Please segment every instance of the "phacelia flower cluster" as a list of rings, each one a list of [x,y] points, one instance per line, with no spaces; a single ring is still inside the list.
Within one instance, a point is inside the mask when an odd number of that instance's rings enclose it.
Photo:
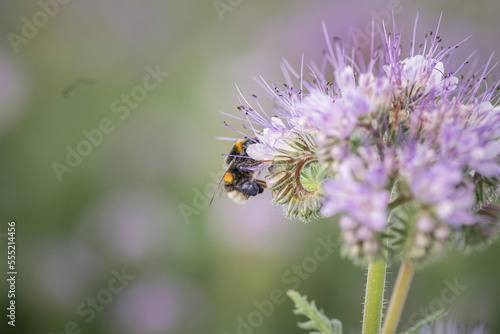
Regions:
[[[499,83],[489,84],[487,79],[494,67],[488,63],[476,69],[468,67],[468,58],[461,66],[451,69],[449,64],[458,45],[444,47],[437,30],[426,35],[422,44],[418,45],[413,38],[408,55],[404,55],[401,35],[394,26],[392,34],[373,24],[371,47],[367,50],[345,45],[340,39],[330,39],[325,30],[327,50],[323,64],[306,66],[309,80],[304,77],[304,65],[299,74],[285,61],[286,77],[291,79],[281,87],[260,81],[275,103],[275,109],[267,112],[255,97],[255,108],[243,98],[245,106],[239,106],[254,133],[248,135],[256,140],[247,149],[248,156],[262,163],[261,167],[276,204],[283,205],[287,216],[309,221],[314,218],[338,215],[346,255],[356,260],[370,261],[385,255],[386,251],[400,260],[416,262],[441,257],[447,245],[454,243],[464,249],[483,245],[496,237],[499,227],[500,210],[496,202],[500,177],[500,108],[497,104],[499,93]],[[376,31],[381,31],[379,41]]]

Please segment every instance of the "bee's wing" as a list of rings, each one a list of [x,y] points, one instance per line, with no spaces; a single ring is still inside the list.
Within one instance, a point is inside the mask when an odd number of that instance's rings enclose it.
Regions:
[[[235,163],[235,159],[233,159],[230,163],[226,169],[217,186],[216,190],[215,190],[213,195],[210,201],[209,205],[211,205],[216,194],[220,191],[221,187],[221,185],[227,172],[233,167]]]

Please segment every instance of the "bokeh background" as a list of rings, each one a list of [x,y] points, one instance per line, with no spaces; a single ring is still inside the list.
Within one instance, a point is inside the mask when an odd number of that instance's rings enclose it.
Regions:
[[[53,17],[38,14],[49,0],[0,1],[0,269],[0,333],[144,333],[300,333],[290,300],[258,312],[272,294],[294,287],[316,301],[329,316],[342,320],[347,333],[360,331],[365,271],[339,256],[339,247],[322,262],[311,261],[320,238],[337,240],[337,229],[334,219],[305,224],[284,219],[280,208],[271,206],[269,193],[254,198],[245,205],[235,205],[225,195],[208,206],[217,173],[221,171],[221,154],[230,150],[231,142],[214,140],[216,136],[239,136],[221,123],[230,119],[217,111],[235,113],[238,102],[235,82],[246,97],[266,95],[251,76],[263,75],[268,82],[283,83],[280,62],[284,56],[298,70],[302,53],[307,61],[320,61],[325,44],[320,23],[324,20],[331,35],[346,39],[350,30],[363,29],[372,18],[378,21],[386,19],[392,5],[395,9],[395,18],[409,46],[416,12],[420,13],[418,36],[435,29],[440,13],[444,13],[440,34],[447,46],[473,35],[457,52],[457,65],[471,52],[478,49],[479,63],[485,62],[493,50],[495,62],[500,54],[499,0],[377,1],[220,0],[156,1],[110,0],[71,0],[49,8]],[[500,243],[468,256],[449,252],[448,260],[427,267],[416,275],[402,319],[402,328],[444,306],[462,322],[485,321],[494,333],[500,333]],[[17,225],[17,245],[16,328],[7,325],[6,242],[7,222],[13,219]],[[53,163],[67,164],[68,148],[91,151],[58,177]],[[167,72],[153,90],[140,89],[149,69]],[[95,133],[104,120],[107,133],[95,136],[97,144],[86,148],[84,131]],[[141,100],[127,104],[121,100],[132,93]],[[129,276],[120,285],[113,278],[122,272]],[[24,25],[36,19],[40,27],[31,30]],[[389,283],[393,282],[397,268],[391,268]],[[260,99],[266,108],[272,108],[268,100]],[[294,268],[309,268],[294,274]],[[22,40],[23,29],[30,37]],[[230,123],[242,130],[237,120]]]

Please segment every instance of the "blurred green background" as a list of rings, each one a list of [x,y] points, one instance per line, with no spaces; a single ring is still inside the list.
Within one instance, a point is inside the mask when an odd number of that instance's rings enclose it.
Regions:
[[[492,51],[500,52],[500,1],[297,1],[239,1],[235,0],[147,1],[33,0],[0,2],[0,243],[1,265],[0,296],[2,333],[116,333],[303,333],[295,326],[299,319],[292,314],[292,303],[278,294],[293,287],[316,301],[328,315],[343,321],[346,332],[359,333],[366,272],[340,256],[338,246],[331,254],[322,250],[323,261],[314,260],[315,251],[326,239],[337,240],[338,228],[332,219],[305,224],[283,218],[281,208],[271,206],[269,193],[250,200],[246,205],[235,205],[225,196],[207,205],[214,187],[214,174],[220,173],[222,158],[232,143],[214,140],[216,136],[239,136],[221,123],[230,119],[217,111],[234,113],[239,105],[235,83],[248,98],[254,93],[263,97],[264,93],[251,76],[263,75],[269,82],[284,82],[279,63],[285,56],[295,68],[300,68],[300,59],[320,61],[325,44],[320,23],[324,20],[331,35],[346,38],[350,29],[363,29],[370,20],[386,20],[391,4],[395,10],[395,18],[409,46],[416,12],[420,12],[419,36],[435,29],[441,10],[444,14],[440,35],[448,46],[474,34],[458,51],[457,63],[473,50],[479,50],[479,63],[486,61]],[[431,312],[446,306],[461,322],[487,321],[493,333],[500,333],[500,243],[468,256],[450,253],[447,260],[430,266],[416,274],[402,318],[402,329]],[[8,288],[6,280],[7,221],[16,221],[17,237],[16,328],[7,325]],[[66,162],[71,149],[86,155],[69,158],[71,166]],[[392,266],[388,284],[390,290],[397,268]],[[95,141],[92,145],[85,144],[88,135]],[[262,98],[263,106],[271,108],[270,102]],[[280,304],[265,302],[273,296]],[[157,71],[156,82],[149,73]]]

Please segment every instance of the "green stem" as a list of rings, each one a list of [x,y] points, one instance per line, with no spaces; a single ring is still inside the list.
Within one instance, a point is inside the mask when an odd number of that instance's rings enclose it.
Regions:
[[[380,332],[382,309],[385,284],[386,268],[386,262],[384,258],[369,264],[368,273],[364,308],[363,327],[362,334],[379,334]]]
[[[392,295],[389,306],[383,329],[382,334],[392,334],[396,332],[398,323],[400,319],[401,313],[404,306],[414,272],[414,264],[407,262],[403,262],[401,265]]]

